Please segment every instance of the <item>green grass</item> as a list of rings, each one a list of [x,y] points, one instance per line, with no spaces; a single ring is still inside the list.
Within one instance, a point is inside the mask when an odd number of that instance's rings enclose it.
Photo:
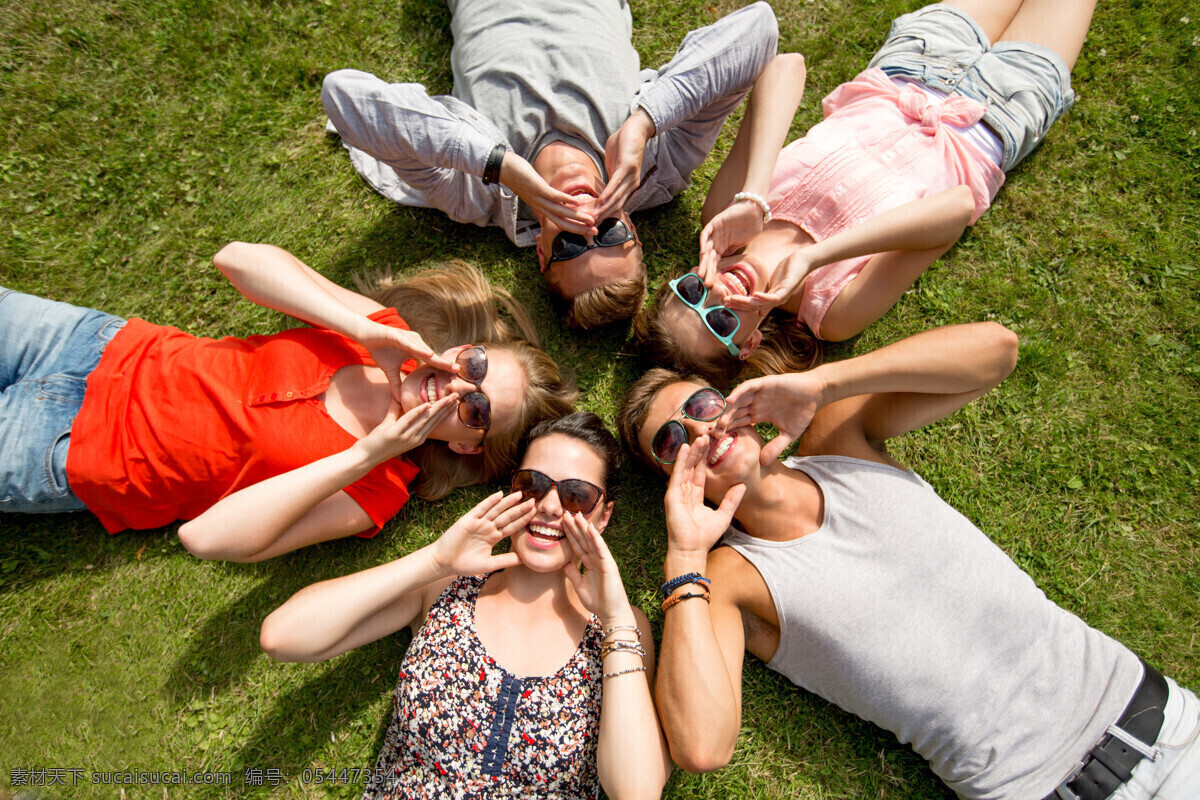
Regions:
[[[895,450],[1029,572],[1048,595],[1190,687],[1200,689],[1200,384],[1200,264],[1195,254],[1200,184],[1200,16],[1185,1],[1101,3],[1074,79],[1079,102],[1032,157],[1012,174],[993,209],[881,322],[832,357],[866,351],[935,324],[997,319],[1021,334],[1023,352],[1015,374],[997,391],[946,421],[898,442]],[[448,11],[435,0],[300,2],[142,0],[5,2],[0,20],[0,285],[211,335],[279,330],[287,320],[244,302],[210,265],[211,254],[233,238],[280,244],[339,283],[380,267],[411,268],[458,256],[474,262],[532,307],[551,355],[576,368],[586,406],[612,421],[622,393],[642,369],[622,328],[588,336],[563,330],[528,253],[514,250],[500,232],[456,225],[436,212],[398,208],[375,195],[354,174],[341,148],[322,134],[319,81],[328,70],[349,65],[444,92],[450,89]],[[80,786],[37,788],[36,797],[159,798],[163,788],[91,785],[93,770],[229,770],[232,787],[170,787],[168,797],[352,797],[349,787],[304,783],[304,769],[367,768],[374,763],[406,634],[393,637],[321,665],[276,665],[257,649],[258,625],[271,609],[307,583],[371,566],[424,545],[488,490],[480,486],[435,505],[416,501],[376,540],[335,542],[255,566],[202,563],[184,552],[172,529],[107,536],[90,515],[0,518],[0,784],[11,784],[13,769],[81,769]],[[667,798],[947,798],[921,760],[884,733],[797,689],[752,660],[747,666],[744,729],[731,767],[710,776],[674,775]],[[795,125],[797,133],[820,118],[819,98],[864,65],[893,17],[916,3],[780,0],[781,48],[807,54],[811,86]],[[652,612],[664,546],[659,482],[630,468],[628,492],[609,531],[633,599]],[[653,284],[694,258],[699,207],[718,160],[713,157],[678,201],[638,217]],[[662,63],[685,32],[734,7],[735,3],[635,2],[635,40],[646,65]],[[245,786],[244,769],[280,769],[280,785]]]

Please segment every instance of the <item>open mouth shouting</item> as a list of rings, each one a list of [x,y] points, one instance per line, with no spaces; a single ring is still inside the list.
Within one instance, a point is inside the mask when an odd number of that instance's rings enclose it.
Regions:
[[[742,265],[738,264],[722,272],[721,278],[727,289],[731,294],[749,296],[754,291],[754,278]]]
[[[534,547],[546,549],[553,547],[564,537],[563,532],[556,528],[543,524],[535,522],[531,522],[527,527],[528,536],[527,539],[529,544]]]
[[[710,468],[716,467],[725,459],[732,450],[738,438],[738,434],[734,433],[730,433],[717,440],[716,439],[710,447],[707,463]]]

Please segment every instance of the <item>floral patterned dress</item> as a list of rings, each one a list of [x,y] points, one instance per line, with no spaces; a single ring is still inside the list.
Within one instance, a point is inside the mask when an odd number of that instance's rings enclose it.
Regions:
[[[573,656],[559,671],[547,677],[519,677],[505,670],[487,653],[475,630],[475,602],[488,576],[458,578],[438,597],[402,662],[394,698],[394,712],[373,775],[362,800],[411,800],[415,798],[555,798],[598,798],[599,790],[596,761],[601,701],[600,625],[593,615]]]

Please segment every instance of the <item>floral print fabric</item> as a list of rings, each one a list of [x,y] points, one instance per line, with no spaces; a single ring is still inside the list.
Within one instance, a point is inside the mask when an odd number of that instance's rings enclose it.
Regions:
[[[362,800],[410,800],[414,798],[598,798],[599,792],[596,759],[601,700],[600,623],[593,616],[574,655],[558,672],[546,677],[519,677],[505,670],[487,653],[475,630],[475,601],[488,576],[457,578],[433,604],[425,623],[414,637],[403,661],[395,693],[394,712],[371,780]]]

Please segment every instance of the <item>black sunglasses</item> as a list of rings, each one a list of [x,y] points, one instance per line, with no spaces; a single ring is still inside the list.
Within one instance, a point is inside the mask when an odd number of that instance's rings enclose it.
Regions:
[[[557,489],[561,506],[566,512],[573,513],[590,514],[604,495],[604,490],[587,481],[571,478],[556,481],[543,473],[532,469],[518,469],[511,476],[511,492],[521,492],[523,501],[532,497],[539,502],[551,489]]]
[[[461,397],[458,406],[458,417],[466,427],[483,430],[483,436],[480,441],[481,446],[486,437],[491,423],[491,411],[490,400],[482,390],[481,384],[487,374],[488,364],[485,347],[481,345],[472,345],[459,353],[455,360],[459,367],[459,377],[475,385],[475,390]]]
[[[659,427],[652,441],[651,452],[654,458],[662,464],[674,464],[682,445],[689,442],[690,438],[688,432],[681,422],[672,418]],[[695,421],[710,422],[720,417],[726,407],[725,397],[717,390],[709,386],[698,390],[688,397],[677,412]]]
[[[557,234],[552,241],[550,258],[547,264],[573,259],[596,247],[613,247],[632,240],[636,237],[620,218],[610,217],[601,221],[597,227],[598,232],[593,238],[593,244],[589,245],[583,235],[564,231]]]

